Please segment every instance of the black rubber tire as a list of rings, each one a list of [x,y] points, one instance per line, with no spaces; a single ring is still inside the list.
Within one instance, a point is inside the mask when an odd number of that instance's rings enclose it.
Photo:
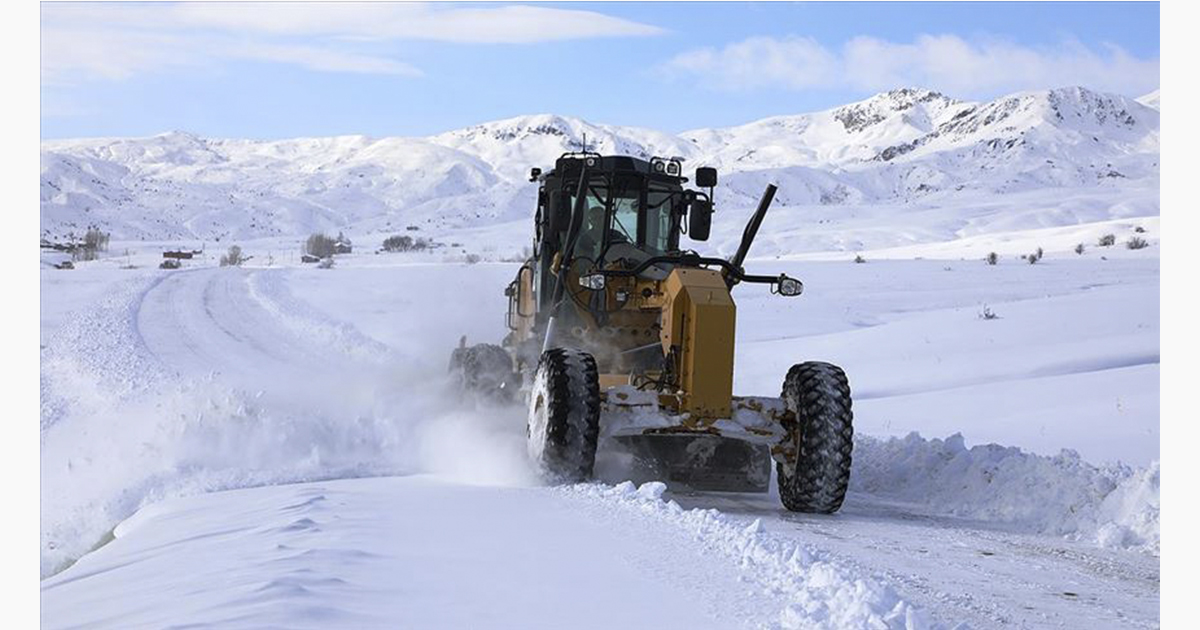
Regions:
[[[478,344],[468,347],[455,349],[452,354],[449,367],[450,373],[455,376],[464,391],[484,398],[496,400],[511,400],[520,387],[520,375],[514,371],[511,355],[503,347],[492,344]]]
[[[849,484],[853,441],[853,421],[851,392],[847,377],[839,366],[822,362],[804,362],[791,367],[785,379],[781,396],[787,408],[795,414],[798,424],[794,435],[797,457],[795,469],[789,473],[787,465],[777,464],[777,482],[781,502],[789,511],[831,514],[841,507]]]
[[[588,353],[576,350],[559,348],[545,351],[540,357],[529,397],[529,411],[527,423],[528,447],[529,455],[547,483],[576,483],[590,479],[593,473],[599,433],[600,401],[597,366],[593,357]]]

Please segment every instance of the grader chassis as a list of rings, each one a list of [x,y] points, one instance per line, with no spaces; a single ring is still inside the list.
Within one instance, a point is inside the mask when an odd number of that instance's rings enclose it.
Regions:
[[[707,257],[680,248],[681,235],[705,242],[710,232],[716,169],[697,168],[695,183],[708,191],[684,188],[681,160],[579,153],[562,154],[551,171],[531,170],[530,181],[538,184],[533,253],[506,289],[510,333],[501,344],[462,345],[452,354],[451,370],[465,387],[483,395],[526,402],[529,455],[550,482],[578,482],[592,477],[598,445],[607,439],[620,443],[655,477],[697,490],[767,491],[774,460],[781,502],[791,511],[832,513],[841,507],[849,480],[853,431],[850,389],[842,369],[825,362],[799,362],[787,372],[779,398],[734,396],[732,391],[736,310],[730,289],[741,283],[766,284],[783,297],[799,296],[804,285],[789,276],[747,275],[742,266],[777,189],[768,185],[732,259]]]

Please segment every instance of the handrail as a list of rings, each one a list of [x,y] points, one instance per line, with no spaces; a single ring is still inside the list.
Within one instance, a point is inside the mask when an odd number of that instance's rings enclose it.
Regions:
[[[686,254],[654,256],[646,259],[636,266],[629,269],[599,269],[587,272],[590,274],[597,274],[610,277],[629,277],[636,276],[655,264],[668,263],[691,267],[714,265],[719,266],[726,272],[726,276],[735,278],[741,282],[772,284],[777,284],[783,276],[771,276],[746,274],[727,259]]]

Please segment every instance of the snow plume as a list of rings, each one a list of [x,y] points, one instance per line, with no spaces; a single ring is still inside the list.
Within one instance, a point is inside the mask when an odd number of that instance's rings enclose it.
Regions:
[[[246,318],[245,327],[228,331],[238,342],[227,346],[210,325],[236,320],[159,321],[164,315],[149,304],[160,298],[160,278],[146,277],[117,289],[95,309],[70,321],[51,338],[43,352],[41,460],[42,576],[59,571],[105,538],[113,527],[142,507],[163,499],[212,491],[336,478],[435,472],[469,483],[515,485],[533,482],[523,457],[521,423],[504,414],[456,399],[445,372],[445,357],[407,356],[299,305],[269,275],[257,278],[232,274],[172,276],[172,299],[160,301],[185,311],[204,313],[204,307],[186,302],[191,295],[226,301],[214,307]],[[154,326],[166,329],[177,339],[165,358],[162,339],[155,340]],[[276,362],[309,356],[326,357],[327,362]],[[275,326],[262,326],[262,316],[277,320]],[[199,290],[185,290],[192,281]]]
[[[967,448],[960,433],[943,440],[927,440],[913,433],[904,438],[880,439],[860,436],[856,439],[851,489],[885,499],[924,506],[927,511],[984,522],[1005,524],[1030,532],[1058,535],[1110,547],[1135,549],[1158,555],[1159,546],[1159,465],[1157,461],[1142,470],[1119,464],[1100,467],[1084,462],[1076,452],[1067,449],[1052,457],[1023,452],[1019,448],[988,444]]]
[[[810,629],[869,628],[914,630],[939,627],[922,611],[858,567],[850,565],[811,545],[769,533],[758,518],[747,525],[714,509],[685,509],[673,500],[661,499],[666,487],[662,482],[650,482],[637,486],[627,481],[615,486],[589,484],[563,488],[565,493],[591,500],[600,500],[609,506],[644,518],[666,521],[676,526],[711,553],[729,558],[741,567],[744,581],[755,583],[767,592],[783,594],[789,602],[772,627],[784,629]]]

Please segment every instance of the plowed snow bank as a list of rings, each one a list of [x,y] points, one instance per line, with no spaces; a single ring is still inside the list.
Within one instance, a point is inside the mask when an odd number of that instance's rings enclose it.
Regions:
[[[852,566],[811,545],[765,531],[759,518],[747,525],[712,509],[684,509],[674,501],[661,499],[666,486],[660,482],[649,482],[637,487],[629,481],[614,486],[580,485],[565,488],[563,492],[596,500],[629,513],[674,524],[708,552],[728,558],[740,565],[743,580],[754,583],[765,591],[782,597],[790,603],[781,611],[776,627],[813,629],[870,628],[914,630],[936,626],[923,612],[858,567]]]
[[[988,522],[1009,524],[1030,532],[1059,535],[1112,547],[1137,549],[1157,555],[1159,548],[1159,462],[1137,469],[1120,464],[1097,466],[1084,462],[1076,452],[1066,449],[1051,457],[1024,452],[1018,448],[989,444],[966,447],[962,434],[928,440],[913,432],[904,438],[880,439],[862,436],[856,439],[851,489],[880,497],[922,506],[935,513]]]

